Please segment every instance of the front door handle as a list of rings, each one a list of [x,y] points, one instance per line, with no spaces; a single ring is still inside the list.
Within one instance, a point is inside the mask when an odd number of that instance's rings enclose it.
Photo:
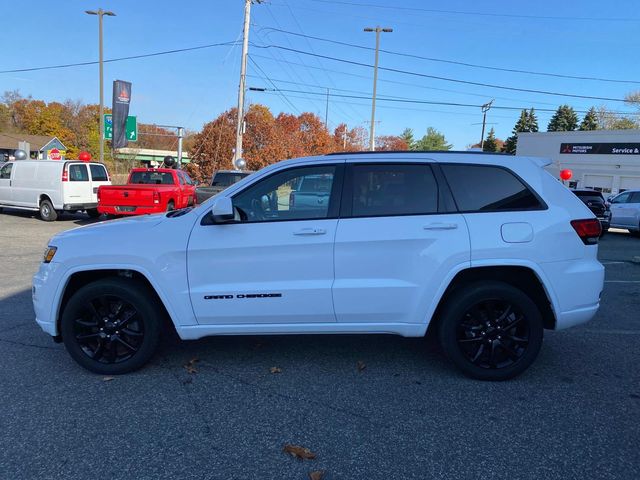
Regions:
[[[319,235],[323,235],[327,233],[325,229],[317,228],[304,228],[293,232],[294,235],[303,236]]]
[[[432,223],[424,226],[423,228],[426,230],[451,230],[456,229],[458,228],[458,224],[452,223],[447,223],[435,222],[437,223]]]

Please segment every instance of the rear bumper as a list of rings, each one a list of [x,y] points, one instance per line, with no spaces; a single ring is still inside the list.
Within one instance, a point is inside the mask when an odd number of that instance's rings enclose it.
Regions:
[[[145,206],[110,206],[98,205],[98,212],[102,214],[115,215],[130,216],[150,214],[160,213],[164,213],[165,209],[155,206],[151,207]]]
[[[95,209],[99,206],[98,205],[97,203],[82,203],[78,204],[63,204],[63,210],[68,211],[74,211],[91,209]]]

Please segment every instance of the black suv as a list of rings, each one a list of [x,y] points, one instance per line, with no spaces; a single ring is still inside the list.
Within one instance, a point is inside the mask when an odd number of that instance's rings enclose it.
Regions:
[[[602,226],[602,234],[604,234],[610,227],[611,214],[609,206],[601,192],[584,189],[582,190],[573,190],[574,194],[593,212],[600,221]]]

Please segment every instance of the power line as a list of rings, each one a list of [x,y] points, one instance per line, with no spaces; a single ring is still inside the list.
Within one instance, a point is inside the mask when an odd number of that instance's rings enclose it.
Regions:
[[[496,13],[476,11],[475,12],[469,11],[432,9],[413,7],[405,7],[394,5],[385,5],[366,3],[358,3],[350,1],[338,0],[309,0],[320,3],[355,6],[360,7],[368,7],[385,9],[423,12],[475,16],[481,16],[510,18],[533,19],[570,21],[597,21],[626,22],[640,22],[639,18],[611,17],[589,17],[532,15],[518,14]]]
[[[248,58],[252,63],[264,76],[269,83],[274,87],[274,91],[279,92],[283,100],[287,103],[296,111],[300,114],[301,112],[280,90],[277,86],[268,76],[260,66],[249,56]]]
[[[617,83],[640,84],[640,81],[586,76],[573,75],[525,70],[511,68],[490,66],[424,56],[402,52],[380,49],[380,52],[393,55],[429,61],[490,70],[552,77],[557,78],[562,78]],[[270,27],[261,27],[262,30],[268,30],[296,36],[330,43],[345,46],[372,51],[374,48],[362,45],[341,41],[299,33],[289,31],[278,28]]]
[[[447,102],[396,97],[381,96],[377,98],[382,101],[401,103],[423,104],[434,105],[481,108],[481,104],[471,104],[455,102]],[[298,94],[325,95],[321,92],[305,91],[289,89],[279,89],[280,92],[294,93]],[[365,99],[370,100],[370,96],[364,95],[336,94],[331,95],[334,97],[356,99]],[[511,110],[527,110],[530,108],[505,106],[499,106],[493,105],[492,109]],[[640,113],[628,112],[609,112],[613,114],[624,115],[634,114],[632,115],[640,115]],[[544,112],[556,112],[556,109],[549,109],[539,108],[535,111]],[[576,113],[584,114],[588,111],[580,110],[575,110]],[[271,89],[264,89],[267,91],[271,91]]]
[[[566,97],[587,99],[619,102],[626,103],[624,99],[573,94],[542,90],[530,89],[500,85],[456,79],[393,68],[387,67],[379,67],[380,70],[396,73],[451,82],[513,91],[517,91],[547,95]],[[265,49],[274,48],[306,55],[319,57],[330,60],[369,68],[373,68],[373,65],[355,61],[324,55],[316,54],[300,50],[272,44],[268,45],[258,45],[254,44],[254,48],[261,48]]]
[[[210,48],[215,47],[233,45],[237,43],[236,41],[229,41],[231,42],[226,42],[203,45],[178,49],[156,52],[145,54],[107,59],[102,63],[109,63],[121,61],[152,57],[157,56],[184,52]],[[11,73],[16,73],[36,71],[67,68],[92,65],[96,65],[100,61],[86,61],[88,62],[83,62],[44,66],[16,69],[4,70],[0,70],[0,74]]]

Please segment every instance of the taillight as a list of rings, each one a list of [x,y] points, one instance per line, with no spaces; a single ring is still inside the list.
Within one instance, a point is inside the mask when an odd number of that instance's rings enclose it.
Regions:
[[[155,204],[159,204],[160,202],[160,196],[158,192],[157,191],[153,191],[153,203]]]
[[[602,229],[599,219],[584,219],[580,220],[574,220],[570,222],[572,226],[585,245],[590,245],[597,244],[602,230]]]
[[[68,180],[68,170],[67,172],[66,167],[64,167],[62,172],[62,176],[61,181],[63,182],[67,182]]]
[[[295,202],[295,196],[293,191],[291,191],[289,197],[289,209],[290,209],[294,206]]]

